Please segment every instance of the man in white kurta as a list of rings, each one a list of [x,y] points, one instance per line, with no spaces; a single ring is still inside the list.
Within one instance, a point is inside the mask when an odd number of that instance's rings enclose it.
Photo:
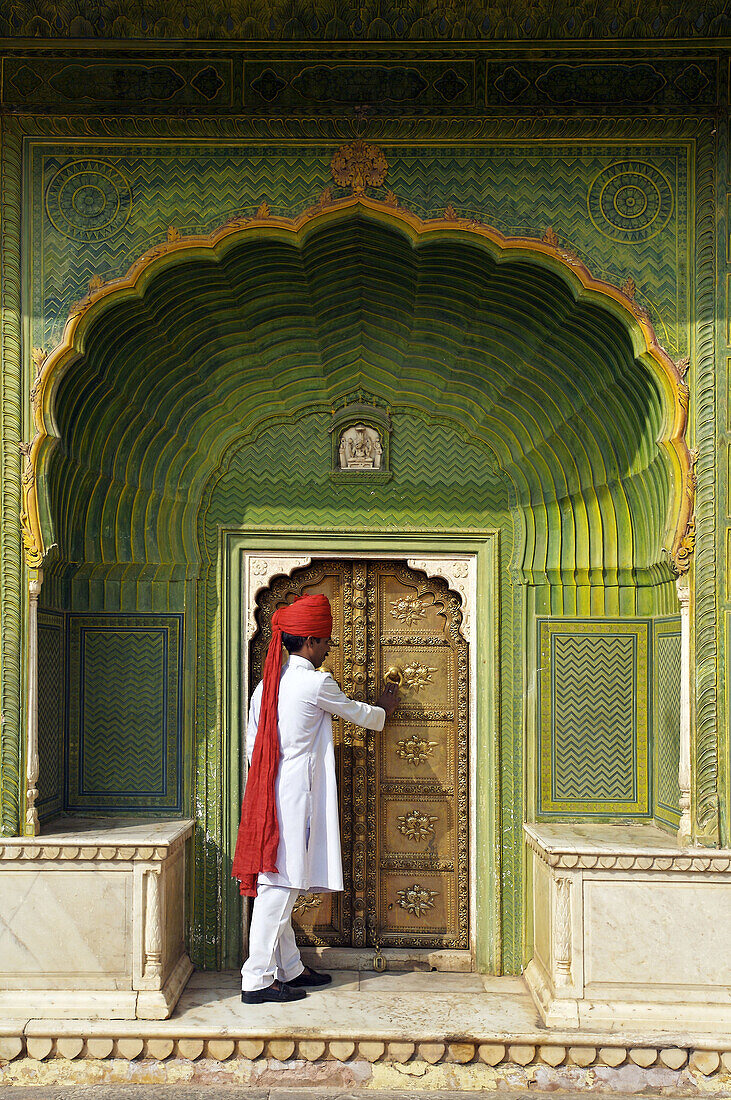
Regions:
[[[347,698],[328,671],[318,671],[313,662],[321,663],[329,648],[329,639],[306,639],[301,652],[292,652],[280,675],[278,709],[280,760],[275,789],[276,806],[280,832],[275,873],[259,873],[249,938],[249,956],[242,969],[242,989],[246,1003],[258,1003],[257,991],[276,991],[284,982],[294,988],[324,984],[331,979],[303,966],[292,929],[291,916],[297,895],[306,891],[326,892],[343,890],[343,881],[336,773],[332,731],[332,715],[356,725],[382,731],[386,717],[396,706],[396,692],[388,688],[374,706]],[[260,682],[251,699],[247,737],[247,756],[251,760],[259,723],[262,689]]]

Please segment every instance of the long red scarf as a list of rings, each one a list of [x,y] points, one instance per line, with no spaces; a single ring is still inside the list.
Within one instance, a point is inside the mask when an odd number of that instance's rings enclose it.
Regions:
[[[247,778],[231,875],[239,880],[241,895],[255,897],[257,892],[257,877],[260,872],[277,873],[276,859],[279,842],[279,824],[276,811],[275,783],[279,768],[280,750],[278,727],[278,703],[282,653],[282,632],[303,637],[328,638],[332,631],[332,612],[327,597],[318,594],[300,597],[293,604],[277,610],[272,617],[272,635],[264,666],[262,695],[259,720],[252,759]]]

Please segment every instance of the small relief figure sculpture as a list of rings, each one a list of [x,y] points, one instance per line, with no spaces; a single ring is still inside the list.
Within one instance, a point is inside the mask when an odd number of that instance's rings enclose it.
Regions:
[[[341,469],[368,470],[377,470],[381,468],[383,450],[380,436],[377,430],[363,423],[358,423],[346,429],[341,436],[339,450],[339,463]]]

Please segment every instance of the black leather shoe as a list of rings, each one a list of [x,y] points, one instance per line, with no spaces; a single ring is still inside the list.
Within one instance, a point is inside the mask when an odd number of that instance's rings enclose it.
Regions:
[[[280,1003],[295,1001],[303,998],[307,995],[305,989],[290,988],[289,983],[275,981],[270,986],[260,990],[250,991],[242,991],[241,1000],[243,1004]]]
[[[332,975],[327,973],[318,972],[306,965],[303,972],[295,978],[285,983],[289,988],[296,989],[304,987],[317,987],[326,985],[332,982]]]

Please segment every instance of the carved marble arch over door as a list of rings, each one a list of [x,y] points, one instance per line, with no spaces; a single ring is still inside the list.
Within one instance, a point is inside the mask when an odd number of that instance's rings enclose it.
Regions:
[[[275,579],[257,598],[257,630],[251,645],[251,690],[258,682],[270,637],[272,612],[303,593],[324,592],[331,600],[334,618],[333,637],[337,641],[325,663],[348,696],[372,702],[380,695],[387,669],[396,667],[403,676],[400,705],[382,733],[366,731],[337,719],[334,723],[345,886],[343,894],[302,894],[297,900],[294,917],[298,942],[313,946],[468,949],[470,942],[469,915],[469,651],[462,630],[461,598],[443,581],[398,561],[325,559]]]

